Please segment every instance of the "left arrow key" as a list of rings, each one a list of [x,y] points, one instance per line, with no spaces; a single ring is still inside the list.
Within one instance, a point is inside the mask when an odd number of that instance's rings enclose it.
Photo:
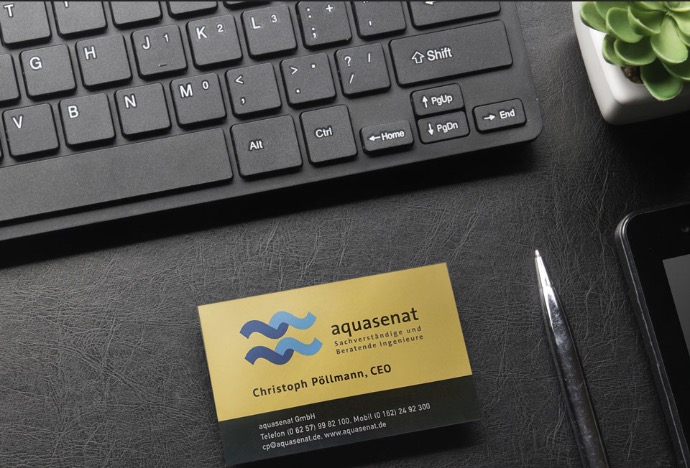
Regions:
[[[363,147],[365,152],[372,154],[380,153],[392,150],[398,150],[402,148],[411,146],[414,142],[412,132],[408,121],[404,120],[396,122],[367,127],[363,128],[360,133]]]

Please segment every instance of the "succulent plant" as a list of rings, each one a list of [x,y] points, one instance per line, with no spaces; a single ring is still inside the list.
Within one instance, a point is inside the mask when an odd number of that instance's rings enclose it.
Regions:
[[[621,67],[638,67],[642,81],[652,96],[661,101],[672,99],[680,93],[685,83],[690,82],[690,2],[619,2],[598,1],[582,3],[580,13],[581,19],[588,26],[599,31],[606,33],[603,44],[602,53],[606,61]]]

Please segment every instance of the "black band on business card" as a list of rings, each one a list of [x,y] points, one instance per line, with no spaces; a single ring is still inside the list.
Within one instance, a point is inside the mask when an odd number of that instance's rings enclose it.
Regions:
[[[323,402],[220,422],[220,429],[227,463],[236,464],[368,440],[476,420],[480,417],[472,375],[435,382],[361,395]]]

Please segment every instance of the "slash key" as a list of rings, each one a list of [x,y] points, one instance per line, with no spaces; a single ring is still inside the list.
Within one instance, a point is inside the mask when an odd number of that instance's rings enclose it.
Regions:
[[[398,122],[390,123],[367,127],[361,129],[361,135],[364,151],[368,153],[379,153],[410,146],[412,145],[414,141],[409,123],[408,121],[400,121]]]

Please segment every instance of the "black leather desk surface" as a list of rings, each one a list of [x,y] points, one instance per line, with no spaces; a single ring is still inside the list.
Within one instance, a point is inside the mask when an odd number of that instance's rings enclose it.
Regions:
[[[567,307],[612,466],[667,466],[675,463],[649,367],[614,250],[613,233],[617,222],[631,210],[690,199],[690,160],[686,150],[690,115],[617,129],[602,122],[587,80],[573,30],[570,3],[523,4],[519,8],[545,124],[543,134],[531,145],[483,155],[477,161],[391,175],[389,181],[337,186],[342,193],[330,196],[325,190],[301,192],[299,199],[269,203],[255,216],[222,212],[202,228],[161,229],[166,235],[137,233],[136,224],[123,231],[103,230],[0,250],[13,260],[0,270],[0,466],[223,466],[223,457],[195,306],[229,299],[440,262],[449,265],[482,406],[482,422],[361,445],[291,459],[288,466],[513,466],[579,466],[579,459],[544,336],[532,258],[535,247],[541,249]]]

